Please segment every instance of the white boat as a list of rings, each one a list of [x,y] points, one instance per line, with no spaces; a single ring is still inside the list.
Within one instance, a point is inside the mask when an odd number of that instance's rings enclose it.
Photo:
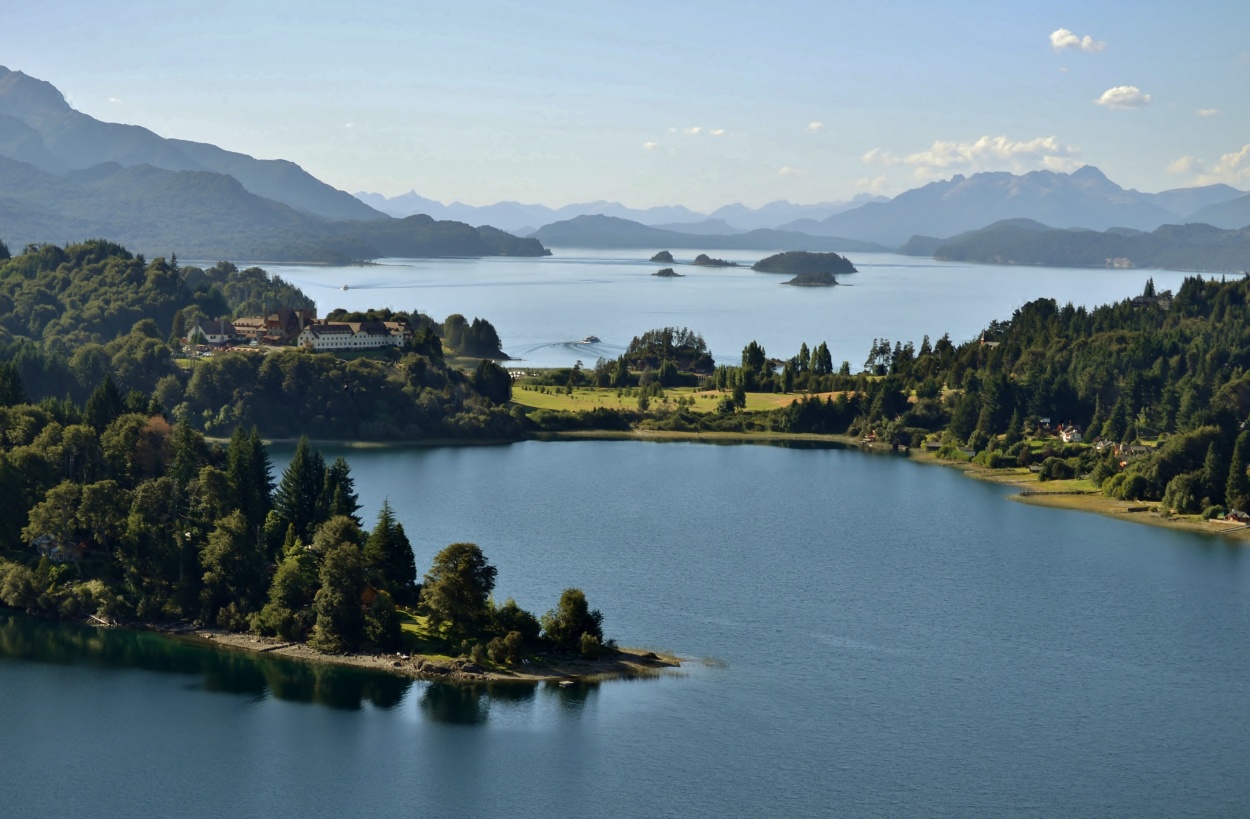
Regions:
[[[585,337],[580,343],[585,344],[592,344],[601,342],[600,338],[594,335],[589,335]]]

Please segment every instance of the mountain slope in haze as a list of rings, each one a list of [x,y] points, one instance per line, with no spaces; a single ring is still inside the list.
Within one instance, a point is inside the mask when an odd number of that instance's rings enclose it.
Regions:
[[[897,246],[913,235],[950,236],[979,228],[1005,218],[1026,218],[1062,227],[1082,227],[1100,231],[1118,225],[1149,231],[1168,222],[1180,221],[1177,215],[1152,201],[1152,195],[1122,188],[1090,165],[1068,174],[1040,170],[1019,176],[1004,172],[977,173],[970,177],[961,175],[905,192],[886,202],[869,204],[811,224],[805,221],[783,227],[826,235],[836,235]]]
[[[835,237],[816,237],[792,232],[772,230],[756,230],[734,235],[698,235],[657,228],[612,216],[586,215],[544,226],[531,235],[546,246],[609,249],[654,249],[658,248],[702,249],[844,251],[877,252],[885,249],[879,245]]]
[[[232,175],[249,192],[275,200],[312,215],[331,220],[382,219],[387,217],[346,193],[321,182],[294,163],[283,160],[261,160],[206,144],[164,138],[141,126],[103,122],[72,108],[52,84],[0,66],[0,155],[30,163],[50,172],[85,168],[112,161],[123,166],[147,165],[172,171],[210,171]],[[26,130],[19,129],[12,120],[26,126]]]
[[[934,259],[995,264],[1065,267],[1123,267],[1205,271],[1237,271],[1245,269],[1250,259],[1250,228],[1223,230],[1206,224],[1164,225],[1150,232],[1127,229],[1112,229],[1102,232],[1080,229],[1058,230],[1019,220],[1006,220],[940,242],[933,253]]]
[[[1243,227],[1250,226],[1250,195],[1242,195],[1236,198],[1205,207],[1191,214],[1188,221],[1204,223],[1226,229],[1237,229]]]
[[[288,205],[251,194],[232,176],[206,171],[171,171],[147,165],[125,167],[117,163],[105,163],[60,175],[0,156],[0,236],[11,246],[48,242],[57,243],[103,236],[151,256],[175,252],[190,258],[337,262],[393,255],[420,257],[501,255],[544,255],[547,251],[537,241],[518,238],[489,229],[422,218],[332,222],[297,211]]]
[[[1186,222],[1202,222],[1207,220],[1196,217],[1197,212],[1245,196],[1244,192],[1225,184],[1214,184],[1198,187],[1171,189],[1149,195],[1154,203],[1178,215]]]
[[[377,193],[359,192],[354,196],[377,210],[398,217],[422,213],[438,219],[454,219],[475,224],[487,224],[515,232],[537,225],[546,225],[584,215],[603,215],[626,219],[646,225],[692,233],[701,232],[696,226],[712,220],[724,221],[728,229],[719,232],[727,234],[758,229],[773,229],[782,224],[800,218],[822,219],[872,201],[885,201],[883,197],[861,194],[848,201],[803,205],[782,201],[771,202],[759,208],[751,208],[737,203],[720,207],[709,214],[699,213],[683,206],[663,206],[641,209],[630,208],[617,202],[597,201],[571,204],[557,208],[507,201],[484,206],[472,206],[457,202],[446,205],[411,192],[390,198]]]

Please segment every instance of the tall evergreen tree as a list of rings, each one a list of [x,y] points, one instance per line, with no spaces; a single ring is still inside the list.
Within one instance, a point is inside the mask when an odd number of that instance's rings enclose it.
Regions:
[[[354,488],[354,480],[350,474],[350,467],[347,461],[340,457],[325,471],[324,484],[321,499],[322,507],[327,518],[339,515],[350,517],[358,526],[362,522],[357,513],[360,508],[359,500]]]
[[[84,413],[85,419],[97,432],[101,432],[124,411],[124,401],[112,378],[111,374],[106,374],[102,383],[94,390],[86,403]]]
[[[323,456],[313,449],[305,436],[301,436],[291,461],[285,471],[274,495],[274,509],[281,519],[294,527],[296,536],[307,543],[311,542],[313,533],[320,522],[325,519],[321,501],[325,487],[326,469]]]
[[[1204,461],[1202,477],[1205,492],[1212,504],[1222,504],[1225,498],[1225,494],[1228,478],[1229,465],[1220,446],[1218,441],[1212,441],[1209,445]]]
[[[1228,471],[1225,492],[1225,500],[1229,509],[1237,509],[1243,511],[1250,509],[1250,476],[1246,473],[1250,465],[1250,431],[1244,431],[1237,437]]]
[[[252,528],[262,525],[271,506],[273,486],[270,460],[257,429],[253,426],[250,431],[244,431],[242,427],[237,428],[232,436],[227,453],[227,472],[234,505],[243,512]]]
[[[0,407],[13,406],[27,402],[22,382],[16,366],[10,362],[2,362],[0,366]]]
[[[417,584],[417,573],[412,549],[402,524],[396,520],[388,500],[384,500],[377,522],[366,543],[363,552],[365,564],[377,585],[386,590],[401,604],[409,605],[416,602]]]

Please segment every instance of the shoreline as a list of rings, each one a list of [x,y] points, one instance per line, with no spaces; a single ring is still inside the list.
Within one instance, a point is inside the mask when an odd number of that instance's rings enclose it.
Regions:
[[[1240,541],[1250,541],[1250,526],[1216,521],[1208,522],[1188,516],[1166,518],[1153,511],[1158,501],[1121,501],[1093,492],[1075,492],[1064,490],[1049,490],[1035,477],[1004,470],[992,470],[964,461],[942,460],[923,450],[913,450],[904,456],[915,463],[958,469],[970,478],[1012,487],[1019,491],[1006,496],[1010,500],[1044,507],[1097,514],[1128,522]],[[485,441],[474,439],[433,439],[421,441],[401,441],[319,440],[312,443],[351,449],[394,449],[448,446],[480,446],[507,445],[528,441],[640,441],[658,443],[692,443],[759,444],[766,445],[795,443],[844,449],[855,449],[867,455],[898,455],[893,452],[863,446],[857,436],[814,433],[754,432],[699,432],[656,430],[568,430],[536,433],[515,439]],[[265,443],[294,444],[295,439],[267,439]]]
[[[553,657],[549,655],[516,671],[484,668],[468,660],[443,657],[434,658],[416,654],[372,654],[354,653],[331,655],[316,652],[304,643],[277,640],[247,633],[197,628],[183,630],[149,627],[169,639],[219,650],[241,652],[256,655],[268,654],[304,663],[324,663],[386,673],[421,681],[460,684],[485,683],[516,683],[520,684],[590,682],[624,679],[652,678],[681,668],[683,660],[674,655],[635,648],[621,648],[617,655],[596,660],[586,660],[579,657]]]

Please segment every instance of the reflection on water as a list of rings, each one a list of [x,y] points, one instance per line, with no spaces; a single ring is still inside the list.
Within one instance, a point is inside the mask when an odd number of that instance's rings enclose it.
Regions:
[[[115,629],[103,629],[44,621],[18,614],[0,614],[0,657],[66,665],[82,664],[97,667],[126,668],[189,675],[199,678],[198,686],[207,691],[245,695],[260,700],[270,695],[283,700],[324,705],[339,709],[358,710],[367,702],[384,710],[398,705],[414,682],[398,676],[321,663],[304,663],[278,657],[215,649],[187,640],[152,633]]]
[[[86,665],[99,668],[126,668],[193,676],[198,680],[189,686],[211,692],[241,695],[260,701],[270,696],[280,700],[316,704],[344,710],[360,710],[366,703],[385,711],[399,706],[413,685],[423,687],[418,707],[432,720],[450,724],[485,725],[492,703],[519,705],[534,703],[540,686],[532,683],[488,683],[472,684],[420,683],[402,676],[326,663],[313,663],[206,646],[202,642],[149,632],[99,628],[47,621],[5,611],[0,614],[0,660],[13,659],[60,665]],[[544,695],[577,713],[598,685],[586,683],[563,687],[550,682],[541,686]]]

